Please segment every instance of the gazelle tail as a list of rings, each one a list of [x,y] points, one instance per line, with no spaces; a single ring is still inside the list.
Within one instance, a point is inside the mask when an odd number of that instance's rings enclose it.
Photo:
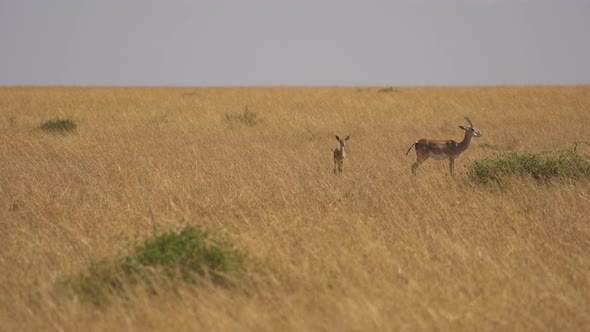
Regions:
[[[417,141],[415,142],[411,145],[406,153],[406,157],[408,155],[411,150],[417,143]]]

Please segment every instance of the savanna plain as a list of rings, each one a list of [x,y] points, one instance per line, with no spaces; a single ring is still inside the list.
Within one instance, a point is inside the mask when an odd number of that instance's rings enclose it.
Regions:
[[[357,88],[164,88],[0,87],[0,331],[110,331],[181,330],[318,331],[548,330],[571,331],[590,330],[590,182],[587,178],[540,181],[528,176],[512,176],[501,184],[475,182],[468,175],[468,167],[479,160],[502,153],[551,151],[576,148],[581,157],[588,158],[590,146],[576,142],[590,141],[590,86],[548,86],[544,87],[404,88],[363,87]],[[194,283],[175,277],[152,280],[149,287],[140,283],[117,285],[104,302],[89,301],[68,282],[100,262],[129,254],[131,243],[188,226],[206,229],[232,243],[243,255],[243,270],[223,284],[203,275]],[[481,133],[455,163],[455,176],[450,176],[446,161],[428,160],[411,176],[415,152],[404,153],[420,137],[461,140],[467,114]],[[349,136],[343,174],[334,174],[332,149],[339,146],[334,135]],[[71,119],[78,127],[71,132],[43,131],[39,125],[56,118]]]

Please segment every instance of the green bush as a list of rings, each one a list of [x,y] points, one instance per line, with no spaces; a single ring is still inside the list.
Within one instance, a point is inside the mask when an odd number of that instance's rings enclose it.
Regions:
[[[134,253],[125,259],[125,267],[131,271],[136,271],[144,267],[157,267],[163,269],[167,276],[171,277],[178,273],[185,280],[190,281],[194,280],[194,275],[202,275],[208,273],[216,275],[236,272],[242,268],[242,255],[227,241],[213,238],[208,231],[202,231],[193,227],[186,227],[179,233],[169,232],[155,237],[146,241],[135,249]]]
[[[192,283],[198,282],[202,278],[207,278],[216,284],[226,284],[230,277],[238,276],[244,269],[244,261],[243,254],[228,241],[214,237],[209,231],[204,231],[190,226],[184,228],[179,232],[170,232],[157,235],[135,246],[131,253],[125,257],[120,257],[112,261],[105,260],[92,264],[87,273],[83,273],[71,281],[75,292],[83,299],[98,304],[105,302],[111,294],[124,294],[126,285],[142,283],[150,290],[154,291],[158,288],[156,282],[166,280],[180,281]]]
[[[76,123],[73,120],[69,119],[61,119],[57,119],[48,121],[44,123],[40,126],[41,129],[45,131],[58,131],[62,132],[71,131],[75,130],[77,127]]]
[[[587,157],[581,155],[571,150],[565,150],[564,151],[537,153],[521,153],[515,152],[503,154],[495,155],[476,162],[468,166],[468,175],[471,180],[482,183],[494,182],[499,183],[503,183],[507,177],[511,176],[522,177],[528,176],[540,181],[547,181],[554,178],[567,178],[571,179],[586,178],[590,178],[590,163]]]
[[[246,106],[245,110],[241,113],[226,113],[225,116],[225,120],[229,122],[237,122],[247,126],[254,126],[259,121],[258,117],[256,113],[249,110],[247,106]]]

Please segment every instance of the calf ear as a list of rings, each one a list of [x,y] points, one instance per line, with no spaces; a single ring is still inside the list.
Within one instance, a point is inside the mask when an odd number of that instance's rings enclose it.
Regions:
[[[348,136],[344,139],[346,140],[349,140],[350,136]]]
[[[340,141],[340,139],[338,135],[335,136],[338,141]]]

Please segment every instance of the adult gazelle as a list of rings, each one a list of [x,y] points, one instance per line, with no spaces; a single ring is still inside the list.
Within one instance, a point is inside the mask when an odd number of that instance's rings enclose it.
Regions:
[[[416,162],[411,167],[413,175],[416,175],[416,171],[419,166],[430,157],[440,160],[449,160],[450,172],[452,176],[454,173],[454,165],[455,161],[469,146],[472,137],[480,137],[482,133],[474,129],[471,121],[466,114],[463,118],[469,123],[469,127],[463,126],[459,126],[465,133],[464,139],[458,143],[453,140],[443,140],[421,139],[411,145],[406,154],[407,156],[414,145],[416,150],[417,158]]]

